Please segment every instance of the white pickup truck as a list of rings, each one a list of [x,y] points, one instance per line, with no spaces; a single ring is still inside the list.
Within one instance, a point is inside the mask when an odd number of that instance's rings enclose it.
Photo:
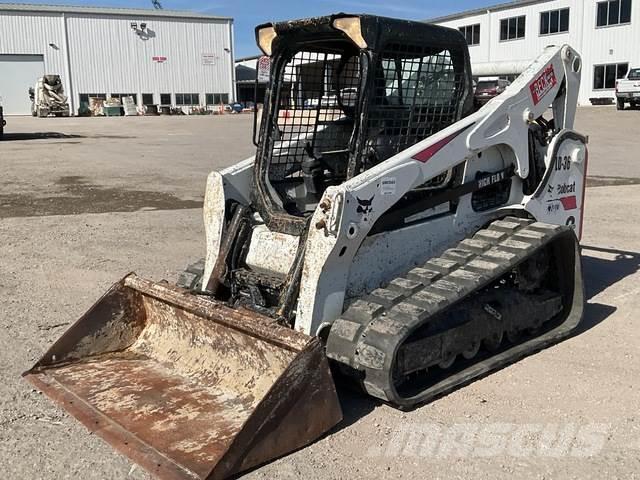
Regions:
[[[624,78],[617,81],[616,84],[616,88],[617,110],[624,110],[626,102],[628,103],[633,107],[640,105],[640,68],[629,69],[628,73]]]

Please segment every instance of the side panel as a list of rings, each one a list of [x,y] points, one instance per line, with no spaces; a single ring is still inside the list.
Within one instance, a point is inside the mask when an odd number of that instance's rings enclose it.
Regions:
[[[568,46],[548,47],[540,56],[505,92],[475,113],[337,187],[326,190],[322,204],[333,206],[324,210],[318,209],[312,219],[302,280],[296,329],[309,334],[315,334],[322,324],[333,322],[341,313],[348,285],[349,271],[355,256],[376,221],[410,190],[493,147],[505,148],[513,152],[516,175],[524,180],[529,174],[529,157],[528,134],[530,123],[545,113],[552,104],[556,128],[572,128],[575,114],[575,104],[579,87],[581,63],[579,55]],[[522,208],[526,203],[521,193],[510,197],[511,208]],[[460,225],[468,221],[458,210]],[[332,208],[340,198],[341,209]],[[490,220],[489,215],[485,213],[484,218]]]
[[[481,227],[488,215],[473,215],[473,212],[461,212],[461,216],[448,215],[430,220],[401,229],[383,233],[365,239],[354,258],[349,274],[346,299],[360,296],[377,288],[391,279],[408,270],[425,262],[430,258],[440,255],[443,251],[455,242],[462,240],[468,233]],[[471,217],[476,216],[475,222]]]
[[[545,159],[547,170],[543,181],[535,193],[523,201],[527,210],[538,220],[546,223],[571,226],[580,240],[582,234],[587,169],[588,155],[585,137],[569,130],[565,130],[559,133],[552,143]]]
[[[206,247],[205,269],[202,284],[207,285],[218,257],[225,217],[227,200],[233,200],[247,206],[250,202],[249,198],[255,158],[254,156],[219,172],[211,172],[207,181],[203,213],[205,229]]]

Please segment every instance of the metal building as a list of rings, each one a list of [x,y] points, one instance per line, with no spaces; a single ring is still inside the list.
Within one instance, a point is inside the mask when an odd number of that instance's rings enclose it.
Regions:
[[[465,35],[470,46],[472,66],[492,62],[533,60],[545,46],[568,43],[583,56],[583,69],[579,103],[583,105],[592,103],[592,99],[614,99],[616,79],[624,76],[629,68],[640,67],[640,0],[520,0],[428,20],[428,22],[460,29]]]
[[[81,100],[86,101],[89,96],[111,97],[133,94],[137,103],[190,107],[232,102],[235,96],[233,29],[233,19],[196,13],[165,10],[0,4],[0,93],[6,114],[30,114],[30,103],[27,92],[43,74],[59,74],[63,79],[65,90],[70,99],[72,112],[77,112]]]

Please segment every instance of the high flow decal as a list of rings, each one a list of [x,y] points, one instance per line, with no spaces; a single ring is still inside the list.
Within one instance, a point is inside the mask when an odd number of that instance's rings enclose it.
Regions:
[[[505,170],[492,174],[486,176],[477,180],[477,185],[478,189],[486,188],[487,187],[492,186],[503,181],[507,178],[507,173]]]
[[[541,74],[541,75],[530,84],[530,89],[534,105],[537,105],[552,88],[557,85],[557,80],[554,69],[553,64],[550,64]]]

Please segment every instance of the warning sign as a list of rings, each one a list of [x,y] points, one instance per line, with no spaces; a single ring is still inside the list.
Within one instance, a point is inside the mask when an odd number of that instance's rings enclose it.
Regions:
[[[271,58],[267,56],[263,56],[258,59],[257,77],[257,81],[261,83],[265,83],[269,81],[270,77]]]

